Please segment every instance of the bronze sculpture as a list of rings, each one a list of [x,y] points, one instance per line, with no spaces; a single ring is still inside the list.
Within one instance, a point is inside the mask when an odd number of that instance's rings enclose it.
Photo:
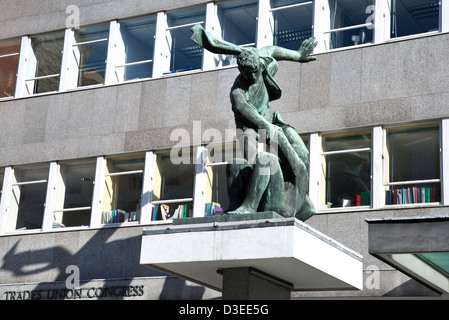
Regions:
[[[276,46],[269,46],[259,49],[241,47],[225,41],[205,31],[201,25],[195,25],[192,29],[192,40],[207,50],[217,54],[236,55],[240,74],[235,81],[230,94],[237,130],[243,134],[239,138],[243,152],[244,159],[234,159],[228,163],[227,168],[228,188],[230,200],[230,206],[227,214],[244,214],[268,211],[273,211],[284,217],[295,217],[303,222],[315,213],[315,209],[308,195],[308,151],[301,138],[292,126],[282,120],[278,112],[270,109],[269,102],[281,98],[281,90],[273,78],[278,69],[278,60],[287,60],[303,63],[316,60],[311,54],[317,43],[313,37],[304,41],[298,51],[291,50]],[[276,150],[277,154],[266,152],[257,152],[257,145],[260,135],[264,135],[266,143]]]

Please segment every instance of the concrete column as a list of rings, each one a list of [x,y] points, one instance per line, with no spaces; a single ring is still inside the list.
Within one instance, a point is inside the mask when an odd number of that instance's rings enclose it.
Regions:
[[[226,268],[221,271],[223,276],[222,297],[223,300],[290,300],[293,285],[250,267],[238,267],[236,268]]]

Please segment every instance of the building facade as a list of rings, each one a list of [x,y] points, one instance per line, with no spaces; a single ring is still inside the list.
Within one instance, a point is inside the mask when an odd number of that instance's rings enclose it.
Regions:
[[[396,217],[423,217],[444,215],[449,204],[449,110],[447,106],[449,66],[449,1],[417,0],[240,0],[218,1],[186,0],[148,1],[133,0],[39,1],[0,1],[2,27],[0,31],[0,257],[0,300],[52,299],[219,299],[222,293],[149,269],[139,264],[142,228],[170,224],[174,216],[199,217],[226,209],[227,197],[224,176],[225,163],[235,150],[235,126],[228,93],[238,73],[235,57],[217,55],[204,51],[190,40],[190,26],[199,23],[207,30],[235,44],[260,47],[274,44],[296,50],[307,37],[314,36],[319,43],[314,52],[318,60],[307,64],[280,62],[276,79],[284,95],[270,106],[297,130],[309,148],[309,195],[318,211],[307,224],[363,255],[365,285],[362,291],[293,292],[293,299],[325,297],[409,298],[413,297],[446,298],[445,294],[432,289],[370,254],[366,219]]]

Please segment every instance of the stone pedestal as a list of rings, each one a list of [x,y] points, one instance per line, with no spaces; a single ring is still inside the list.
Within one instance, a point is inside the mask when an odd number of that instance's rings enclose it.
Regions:
[[[362,289],[363,282],[362,265],[362,257],[358,254],[295,218],[284,218],[272,212],[259,214],[238,216],[225,216],[183,219],[175,222],[171,225],[149,227],[144,229],[141,250],[141,264],[222,292],[224,299],[289,299],[292,291],[311,290],[349,290]]]
[[[250,267],[240,267],[236,268],[228,268],[221,271],[223,277],[222,294],[222,300],[290,300],[291,296],[291,292],[293,289],[293,285],[280,279],[275,278],[270,275]]]

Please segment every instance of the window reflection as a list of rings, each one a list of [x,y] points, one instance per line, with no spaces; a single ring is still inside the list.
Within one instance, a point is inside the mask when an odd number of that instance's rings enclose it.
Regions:
[[[59,89],[59,85],[64,37],[64,31],[60,31],[36,36],[31,38],[31,51],[28,60],[28,75],[26,81],[26,86],[27,94],[33,94],[58,91]]]
[[[13,40],[1,41],[0,44],[0,98],[7,97],[14,97],[17,77],[19,59],[19,55],[21,43],[20,39],[15,39]]]
[[[329,136],[323,138],[323,160],[322,167],[324,188],[322,190],[322,205],[325,207],[342,207],[370,205],[370,189],[371,161],[370,157],[371,135],[368,131],[358,133],[349,133],[341,135]]]

